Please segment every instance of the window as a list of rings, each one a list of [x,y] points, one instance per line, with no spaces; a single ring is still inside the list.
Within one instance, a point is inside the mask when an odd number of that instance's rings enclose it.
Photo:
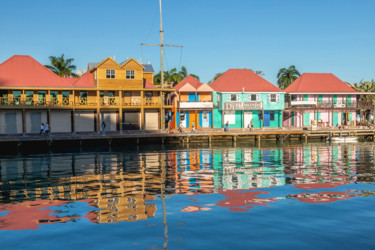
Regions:
[[[115,77],[115,70],[114,70],[108,69],[110,70],[106,70],[106,78],[109,79],[114,79]]]
[[[50,97],[53,98],[57,98],[58,96],[58,91],[50,91]]]
[[[69,91],[62,91],[62,97],[65,98],[69,98],[69,93],[70,95]]]
[[[126,79],[134,79],[135,77],[134,70],[126,70]]]
[[[270,94],[268,95],[269,99],[268,101],[271,102],[277,102],[277,95],[275,94]]]
[[[100,91],[99,95],[101,99],[102,98],[104,97],[104,91]]]
[[[255,94],[248,94],[248,101],[257,101],[257,95]]]
[[[13,99],[14,105],[18,105],[20,104],[21,96],[21,91],[15,91],[17,90],[13,91]]]
[[[33,103],[33,98],[34,92],[32,91],[27,91],[25,92],[26,98],[26,105],[32,105]]]
[[[83,98],[87,98],[87,91],[80,91],[80,97]]]
[[[239,101],[241,100],[241,95],[239,94],[236,95],[236,100]]]
[[[272,111],[270,111],[270,121],[274,121],[275,119],[275,113]]]
[[[230,94],[230,101],[236,101],[237,99],[237,95],[235,94]]]

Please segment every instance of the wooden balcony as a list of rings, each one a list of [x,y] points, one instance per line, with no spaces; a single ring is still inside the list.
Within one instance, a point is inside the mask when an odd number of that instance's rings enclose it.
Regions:
[[[285,105],[285,109],[371,109],[374,107],[374,103],[372,101],[368,101],[358,100],[360,101],[342,102],[336,102],[334,103],[330,101],[322,102],[312,102],[310,101],[305,103],[299,102],[300,103],[292,102],[286,102]]]
[[[67,97],[59,98],[55,97],[47,99],[48,98],[40,98],[28,97],[24,99],[21,98],[3,97],[0,98],[0,108],[5,109],[33,108],[74,108],[95,108],[114,107],[112,108],[120,107],[124,108],[131,107],[135,107],[139,108],[143,106],[143,107],[148,108],[162,108],[162,102],[160,96],[150,97],[144,97],[143,100],[141,96],[129,97],[101,97],[98,102],[97,96],[91,96],[89,97]],[[165,100],[164,106],[172,106],[172,104]]]

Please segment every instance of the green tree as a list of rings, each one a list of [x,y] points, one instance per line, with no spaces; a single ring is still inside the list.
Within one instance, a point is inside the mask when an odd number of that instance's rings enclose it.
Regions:
[[[164,71],[164,81],[174,86],[182,80],[189,75],[186,67],[184,66],[182,66],[180,71],[177,71],[177,68],[172,68],[172,69],[168,71]],[[154,84],[156,85],[160,85],[161,77],[161,72],[158,72],[154,77]],[[192,76],[198,80],[199,80],[199,76],[198,76],[194,74],[189,74]]]
[[[214,77],[212,78],[214,79],[212,79],[207,83],[210,84],[213,82],[223,74],[221,71],[220,73],[216,73]]]
[[[260,70],[255,70],[249,69],[251,70],[258,75],[263,76],[265,76],[264,72]]]
[[[278,81],[278,85],[280,89],[284,89],[288,87],[291,83],[297,79],[300,75],[299,71],[296,69],[294,65],[292,65],[288,67],[290,68],[284,68],[280,69],[277,75]]]
[[[66,59],[65,60],[64,55],[63,53],[60,57],[50,56],[49,58],[51,65],[44,65],[53,72],[61,77],[66,77],[70,76],[77,77],[77,75],[71,71],[74,71],[76,68],[77,67],[71,63],[75,60],[72,58]]]
[[[362,92],[375,92],[375,82],[373,79],[370,81],[366,81],[362,80],[358,83],[350,84],[349,85],[357,91]],[[369,101],[374,99],[375,98],[371,95],[361,95],[361,100],[365,100]]]

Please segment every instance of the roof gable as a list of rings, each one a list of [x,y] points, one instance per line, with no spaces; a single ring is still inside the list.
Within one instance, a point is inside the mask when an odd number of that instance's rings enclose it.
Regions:
[[[299,77],[290,85],[284,90],[288,93],[351,93],[358,92],[334,75],[330,73],[304,73]]]
[[[183,92],[195,92],[196,90],[196,88],[189,83],[185,83],[187,84],[184,84],[181,88],[177,89],[178,91]]]
[[[196,89],[198,90],[196,91],[203,92],[213,92],[213,89],[207,84],[206,83],[202,83],[202,85]]]
[[[135,58],[131,58],[129,59],[123,63],[120,67],[122,68],[126,67],[129,63],[133,62],[134,63],[138,66],[143,70],[145,69],[145,67],[134,59]]]
[[[223,92],[243,92],[241,91],[248,92],[282,92],[279,88],[266,80],[249,69],[229,69],[213,82],[209,86],[216,91]]]
[[[196,91],[196,89],[200,87],[202,84],[201,82],[192,76],[190,75],[189,75],[186,77],[177,84],[174,88],[177,90],[184,91],[181,88],[188,84],[195,89],[192,91]]]
[[[110,62],[114,64],[120,68],[121,66],[114,60],[110,57],[108,57],[96,65],[90,70],[91,72],[98,68],[104,64],[108,62]]]

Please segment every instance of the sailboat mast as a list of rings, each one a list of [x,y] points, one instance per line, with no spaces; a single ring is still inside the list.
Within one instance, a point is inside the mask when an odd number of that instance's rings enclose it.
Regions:
[[[160,50],[161,56],[161,88],[164,88],[164,74],[163,57],[163,46],[164,48],[163,40],[163,36],[162,19],[162,4],[161,0],[159,0],[160,12],[160,37],[161,45],[160,43],[161,52]]]

